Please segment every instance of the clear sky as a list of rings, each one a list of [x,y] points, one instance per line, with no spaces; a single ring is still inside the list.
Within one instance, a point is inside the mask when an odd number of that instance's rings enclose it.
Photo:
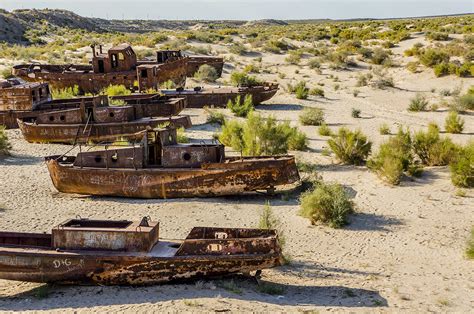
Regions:
[[[336,19],[359,18],[387,18],[468,13],[474,12],[474,0],[0,0],[0,8],[8,10],[27,8],[57,8],[71,10],[83,16],[92,17],[127,19],[234,19],[248,20],[272,18],[277,19],[316,19],[325,18]]]

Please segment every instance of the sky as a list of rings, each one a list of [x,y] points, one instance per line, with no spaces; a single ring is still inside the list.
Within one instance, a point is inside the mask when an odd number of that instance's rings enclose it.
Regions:
[[[70,10],[82,16],[112,19],[162,19],[183,20],[204,19],[211,20],[226,19],[241,20],[274,19],[324,19],[375,18],[390,18],[469,13],[474,13],[474,0],[316,0],[165,0],[33,0],[0,0],[0,8],[8,10],[27,8],[53,8]]]

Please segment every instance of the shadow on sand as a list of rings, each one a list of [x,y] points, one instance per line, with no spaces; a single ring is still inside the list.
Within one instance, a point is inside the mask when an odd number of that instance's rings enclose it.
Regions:
[[[7,166],[15,166],[28,165],[32,165],[40,163],[44,161],[44,159],[40,157],[34,157],[26,155],[13,155],[9,156],[5,156],[0,158],[0,165]]]

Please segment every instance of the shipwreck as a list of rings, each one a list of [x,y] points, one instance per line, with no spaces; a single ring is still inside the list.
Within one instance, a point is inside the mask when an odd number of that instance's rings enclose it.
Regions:
[[[45,158],[52,181],[59,192],[92,195],[128,197],[135,198],[162,198],[203,197],[233,195],[254,191],[274,191],[275,187],[293,183],[299,180],[299,174],[293,156],[245,157],[226,157],[224,146],[216,141],[209,143],[177,144],[177,133],[175,127],[145,131],[140,145],[122,148],[106,146],[103,151],[81,151],[75,156],[50,156]]]
[[[183,280],[197,279],[242,273],[248,274],[281,265],[283,260],[277,233],[273,230],[226,228],[194,227],[183,241],[168,241],[159,239],[159,222],[145,217],[140,221],[116,220],[93,220],[78,218],[66,221],[53,228],[50,234],[40,233],[0,232],[0,279],[45,283],[114,285],[148,285]]]
[[[49,82],[53,88],[63,88],[72,87],[77,85],[81,93],[98,93],[109,85],[123,85],[132,90],[138,88],[140,92],[152,89],[158,90],[163,83],[171,81],[179,88],[184,87],[187,75],[193,75],[201,65],[208,64],[216,68],[222,74],[223,59],[211,57],[200,56],[189,57],[185,56],[179,51],[157,51],[155,60],[138,60],[135,52],[129,44],[121,44],[111,48],[105,53],[101,44],[97,46],[91,45],[93,55],[90,64],[82,64],[54,65],[33,63],[13,66],[12,74],[25,80],[35,82]]]

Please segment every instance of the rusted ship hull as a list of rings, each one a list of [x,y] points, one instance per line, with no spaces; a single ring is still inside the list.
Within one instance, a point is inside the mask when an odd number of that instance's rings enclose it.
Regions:
[[[241,97],[241,101],[243,101],[246,95],[251,95],[255,106],[270,99],[278,92],[278,84],[273,84],[271,85],[243,88],[223,88],[203,89],[198,91],[190,90],[179,91],[175,90],[161,90],[165,95],[171,97],[183,97],[187,99],[187,108],[202,108],[206,106],[222,107],[226,107],[229,100],[235,101],[235,100],[239,95]]]
[[[247,273],[281,265],[282,257],[278,252],[270,254],[239,256],[184,256],[162,257],[144,256],[140,253],[135,256],[120,256],[124,254],[106,252],[102,254],[99,252],[86,254],[82,252],[58,252],[51,250],[46,252],[36,250],[0,248],[0,279],[46,283],[117,285],[148,285],[164,283],[177,280],[187,280],[206,277],[213,277],[241,273]]]
[[[23,64],[12,67],[12,74],[25,80],[31,82],[48,82],[52,88],[60,89],[72,87],[77,85],[81,93],[92,93],[97,94],[110,85],[123,85],[130,89],[135,89],[136,83],[138,79],[136,70],[106,73],[94,73],[92,67],[87,65],[53,65]],[[155,76],[140,80],[140,89],[145,90],[149,88],[155,88],[161,84],[170,80],[178,87],[185,87],[187,68],[187,59],[182,58],[156,67],[157,72]]]
[[[216,57],[196,56],[189,56],[188,59],[187,72],[187,76],[189,77],[193,77],[194,75],[199,69],[202,65],[208,65],[212,67],[216,70],[219,77],[222,75],[223,68],[224,64],[224,62],[223,58]]]
[[[53,184],[59,192],[92,195],[113,196],[139,198],[170,198],[193,197],[205,197],[240,194],[249,191],[270,190],[277,186],[293,183],[300,179],[293,156],[271,157],[229,158],[223,163],[212,163],[204,164],[199,168],[181,168],[115,169],[83,168],[72,165],[76,157],[63,157],[54,156],[45,158]]]
[[[188,128],[192,126],[189,116],[177,116],[169,118],[145,118],[130,122],[103,123],[83,124],[37,124],[20,120],[17,122],[25,140],[31,143],[56,143],[71,144],[85,142],[89,142],[98,143],[102,142],[113,141],[118,138],[130,140],[140,140],[144,135],[136,134],[148,128],[156,128],[164,124],[168,124],[177,127],[181,127]]]

